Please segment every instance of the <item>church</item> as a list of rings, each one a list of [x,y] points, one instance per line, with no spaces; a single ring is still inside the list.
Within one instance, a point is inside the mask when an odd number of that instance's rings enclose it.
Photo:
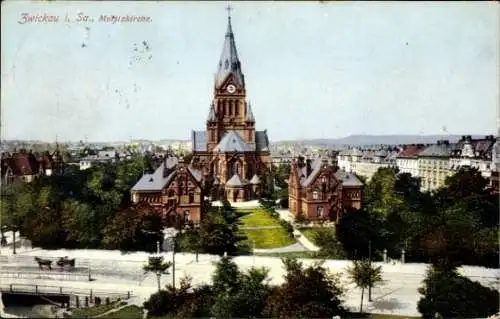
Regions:
[[[258,198],[263,184],[271,184],[262,182],[267,181],[271,164],[267,131],[256,131],[255,120],[250,103],[246,100],[246,90],[244,77],[238,57],[231,22],[231,17],[229,16],[221,57],[218,63],[214,80],[213,99],[208,111],[205,131],[192,131],[192,145],[193,155],[190,163],[184,162],[184,159],[169,155],[165,157],[153,174],[144,174],[131,190],[132,203],[145,203],[157,210],[170,222],[180,218],[186,223],[199,224],[202,218],[205,196],[209,195],[212,200],[224,197],[231,202],[239,202]]]
[[[250,200],[258,197],[266,175],[266,171],[270,170],[271,163],[267,130],[261,131],[256,131],[256,123],[251,104],[247,100],[247,95],[244,76],[238,55],[231,23],[231,17],[228,15],[228,23],[221,55],[217,65],[217,69],[214,79],[213,96],[206,122],[206,131],[193,131],[191,136],[193,156],[192,161],[193,167],[203,172],[211,185],[211,194],[213,198],[225,197],[231,202],[238,202]]]

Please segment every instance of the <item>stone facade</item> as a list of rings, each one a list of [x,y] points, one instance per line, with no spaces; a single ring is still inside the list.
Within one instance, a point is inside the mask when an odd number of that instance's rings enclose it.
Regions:
[[[202,218],[202,210],[204,197],[202,188],[203,182],[201,172],[195,169],[172,156],[167,156],[153,174],[145,174],[142,177],[131,190],[132,202],[136,204],[141,203],[148,203],[154,208],[158,209],[166,220],[172,222],[177,218],[182,218],[185,223],[191,222],[197,226]]]
[[[296,216],[302,215],[305,219],[310,221],[329,220],[337,220],[344,212],[350,208],[355,209],[360,209],[362,204],[363,188],[363,184],[358,180],[354,174],[341,170],[321,159],[311,160],[304,160],[300,158],[292,162],[289,180],[289,211]]]

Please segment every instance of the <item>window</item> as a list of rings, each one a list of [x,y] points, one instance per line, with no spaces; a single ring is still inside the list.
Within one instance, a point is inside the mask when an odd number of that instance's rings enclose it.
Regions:
[[[317,207],[316,216],[317,217],[321,218],[322,216],[323,218],[323,207],[321,206],[319,207]]]
[[[195,193],[191,192],[189,194],[189,203],[193,203],[194,201],[194,194]]]
[[[184,222],[189,222],[190,218],[189,214],[189,210],[185,210],[184,213]]]
[[[235,107],[235,115],[237,115],[238,117],[239,113],[239,104],[240,103],[236,102]]]
[[[316,191],[313,191],[313,199],[318,199],[319,197],[318,191],[314,190]]]

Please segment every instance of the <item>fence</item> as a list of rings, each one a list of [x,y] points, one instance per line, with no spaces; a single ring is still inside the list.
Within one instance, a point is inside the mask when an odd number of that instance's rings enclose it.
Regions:
[[[0,270],[0,278],[21,279],[51,279],[69,281],[91,281],[91,276],[89,270],[71,271],[72,272],[54,270],[50,271],[42,270],[24,270],[17,268],[12,267],[12,269],[2,267]]]
[[[58,286],[35,285],[27,284],[4,284],[0,283],[0,292],[5,293],[32,294],[39,295],[43,294],[48,295],[63,295],[87,297],[93,298],[95,297],[115,299],[129,299],[132,295],[131,291],[121,293],[114,291],[99,290],[84,288],[78,288]]]

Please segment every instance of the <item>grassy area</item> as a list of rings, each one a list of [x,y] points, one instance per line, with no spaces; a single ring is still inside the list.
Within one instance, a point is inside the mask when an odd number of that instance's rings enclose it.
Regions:
[[[313,243],[316,244],[315,237],[316,234],[320,232],[323,232],[330,231],[334,233],[335,232],[335,228],[331,227],[325,228],[327,227],[312,227],[310,228],[301,228],[300,231],[305,237]]]
[[[255,249],[266,249],[283,247],[291,245],[295,243],[295,239],[291,238],[286,231],[282,228],[276,228],[274,229],[250,230],[242,230],[243,234],[249,239],[247,240],[249,247],[253,248],[253,240],[255,243]]]
[[[96,316],[104,313],[110,310],[118,307],[122,305],[122,302],[113,302],[108,305],[104,304],[97,306],[85,308],[79,308],[72,310],[71,318],[86,318]]]
[[[143,310],[137,306],[133,305],[131,305],[123,308],[117,311],[101,317],[99,318],[104,318],[109,319],[113,318],[128,319],[142,319],[143,317]]]
[[[241,211],[242,215],[240,219],[241,223],[241,227],[250,227],[271,226],[281,226],[277,220],[270,216],[270,214],[262,209],[254,209],[250,211]]]
[[[315,252],[309,251],[302,251],[298,252],[294,252],[276,253],[260,253],[254,254],[258,256],[269,257],[276,257],[283,258],[281,257],[298,258],[317,258]]]

